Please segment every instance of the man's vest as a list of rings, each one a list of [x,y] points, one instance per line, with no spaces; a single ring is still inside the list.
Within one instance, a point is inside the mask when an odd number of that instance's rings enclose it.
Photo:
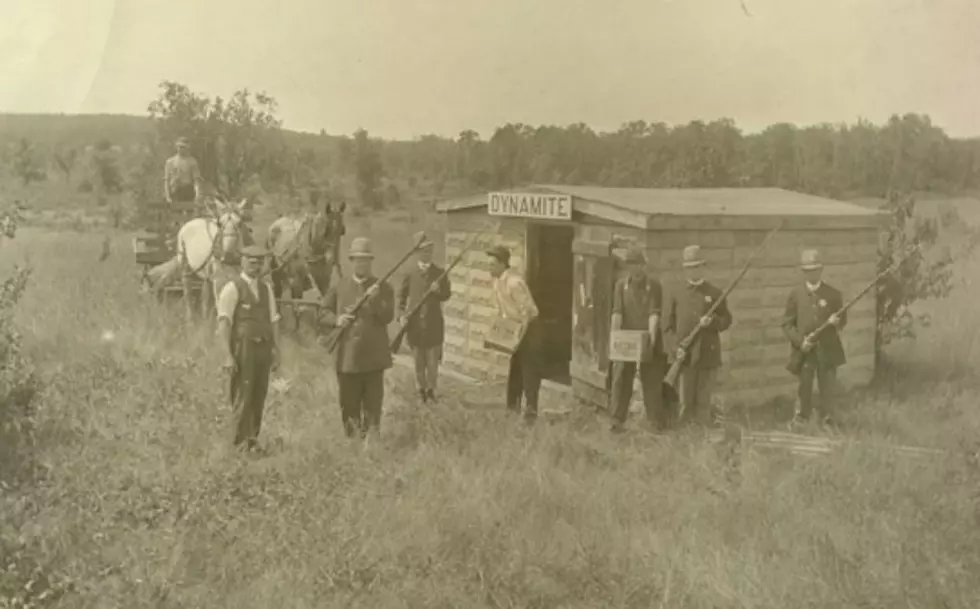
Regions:
[[[246,281],[241,276],[237,276],[233,279],[239,296],[233,319],[233,341],[239,343],[243,341],[262,342],[270,342],[273,334],[268,288],[262,281],[258,281],[259,289],[259,295],[257,299]]]

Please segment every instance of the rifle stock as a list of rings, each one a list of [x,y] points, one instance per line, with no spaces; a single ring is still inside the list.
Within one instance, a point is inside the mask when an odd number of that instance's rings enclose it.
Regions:
[[[376,284],[380,286],[390,279],[393,274],[426,242],[424,236],[414,245],[412,249],[403,256],[398,263],[391,268]],[[337,327],[334,332],[328,337],[325,343],[328,353],[333,353],[341,339],[350,325]],[[366,303],[369,299],[368,293],[364,293],[358,300],[348,314],[356,316],[359,311]],[[339,310],[335,313],[339,316],[341,313]]]
[[[716,300],[704,315],[708,317],[712,316],[731,293],[747,272],[752,262],[766,247],[773,236],[781,229],[784,222],[780,222],[766,237],[760,245],[746,261],[739,273],[729,284],[720,297]],[[665,375],[664,382],[672,388],[676,388],[676,384],[682,367],[689,355],[689,350],[701,331],[701,325],[697,325],[680,342],[677,347],[685,352],[685,358],[675,358]]]
[[[893,264],[888,268],[880,273],[855,296],[842,306],[834,315],[840,315],[848,310],[873,288],[877,285],[879,281],[899,268],[919,246],[918,243],[902,260]],[[787,371],[796,376],[800,375],[806,360],[807,353],[798,347],[793,349],[786,367]],[[812,344],[820,334],[832,325],[828,319],[822,323],[805,337],[805,341]]]
[[[429,297],[427,292],[420,300],[405,316],[405,323],[399,329],[390,344],[390,352],[397,353],[401,348],[402,343],[411,322],[414,317],[421,309]],[[485,227],[475,234],[463,249],[453,260],[447,267],[441,275],[437,278],[436,283],[442,282],[449,274],[462,260],[477,242],[479,238],[488,230],[493,223],[488,221]]]

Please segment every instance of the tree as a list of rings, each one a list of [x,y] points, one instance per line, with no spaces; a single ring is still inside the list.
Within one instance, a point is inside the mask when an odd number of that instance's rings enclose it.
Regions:
[[[72,147],[73,148],[62,149],[55,152],[54,157],[55,162],[59,170],[63,173],[66,183],[70,183],[72,174],[77,157],[77,149]]]
[[[374,142],[370,139],[367,130],[360,129],[354,133],[352,151],[356,180],[357,196],[364,209],[378,209],[382,206],[383,200],[380,190],[383,171],[380,155]]]
[[[24,186],[28,186],[33,182],[40,182],[45,180],[47,176],[33,144],[26,138],[21,138],[14,153],[13,166],[14,173],[22,180]]]
[[[278,107],[274,98],[262,92],[253,94],[246,89],[239,90],[227,101],[220,97],[212,98],[191,91],[187,86],[171,81],[163,81],[158,99],[148,105],[148,114],[157,123],[158,139],[156,153],[162,167],[163,144],[168,148],[179,135],[189,137],[192,153],[198,161],[204,179],[229,197],[236,198],[247,195],[246,188],[257,177],[262,178],[264,170],[274,165],[289,166],[281,157],[285,148],[281,144],[281,121],[276,115]],[[268,179],[272,174],[277,186],[286,182],[282,175],[274,171],[264,175]],[[160,173],[144,179],[161,179]]]
[[[117,159],[111,142],[107,139],[102,139],[95,145],[91,160],[90,169],[91,173],[90,180],[96,191],[101,195],[122,193],[123,187],[123,182]]]
[[[953,257],[948,248],[936,249],[939,232],[937,219],[915,216],[916,199],[908,194],[891,193],[884,207],[891,213],[892,221],[887,235],[879,249],[879,273],[900,262],[896,270],[882,281],[877,290],[877,317],[876,348],[880,354],[882,348],[895,340],[916,337],[916,326],[928,326],[931,320],[927,314],[913,312],[912,305],[920,300],[946,298],[953,289]],[[977,246],[977,240],[971,238],[961,255],[967,254]]]

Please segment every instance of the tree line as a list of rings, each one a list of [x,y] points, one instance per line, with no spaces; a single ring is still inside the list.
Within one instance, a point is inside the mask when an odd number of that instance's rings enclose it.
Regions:
[[[165,81],[146,112],[154,128],[140,131],[138,139],[125,142],[120,134],[103,134],[83,151],[69,145],[36,146],[25,136],[4,146],[6,165],[25,185],[44,180],[52,169],[69,182],[80,164],[85,170],[79,189],[110,193],[126,190],[142,200],[160,199],[163,160],[172,153],[175,137],[185,134],[209,184],[229,196],[298,195],[306,189],[320,189],[370,210],[399,205],[405,198],[424,200],[539,183],[633,187],[693,188],[700,187],[776,187],[836,198],[884,197],[893,192],[963,193],[980,190],[980,139],[951,138],[925,114],[895,115],[879,126],[863,119],[851,124],[800,126],[778,123],[758,133],[744,133],[730,118],[675,125],[635,120],[612,132],[598,132],[583,123],[566,126],[536,126],[514,123],[499,127],[486,139],[469,129],[453,138],[429,135],[410,141],[384,141],[361,129],[350,136],[290,132],[283,128],[274,97],[242,89],[227,99],[199,94],[178,82]]]

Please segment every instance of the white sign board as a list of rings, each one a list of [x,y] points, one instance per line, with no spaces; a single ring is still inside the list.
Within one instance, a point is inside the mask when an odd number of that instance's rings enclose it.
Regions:
[[[492,216],[506,216],[533,219],[556,220],[563,220],[570,221],[572,217],[572,198],[568,195],[533,193],[489,193],[488,198],[488,213]]]

